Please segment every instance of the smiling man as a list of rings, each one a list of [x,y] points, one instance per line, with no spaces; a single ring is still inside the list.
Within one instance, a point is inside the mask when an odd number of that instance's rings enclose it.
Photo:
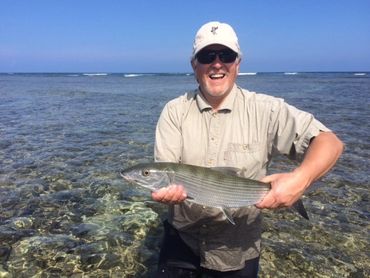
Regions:
[[[194,41],[191,62],[199,87],[193,92],[187,93],[167,103],[162,112],[156,128],[155,161],[176,162],[208,167],[229,167],[243,169],[242,173],[245,177],[270,182],[272,189],[256,206],[233,209],[229,212],[235,221],[235,225],[230,224],[220,209],[200,206],[187,200],[185,191],[181,184],[173,184],[152,193],[153,200],[169,204],[169,218],[164,224],[165,232],[160,255],[157,277],[257,277],[259,262],[262,218],[260,208],[291,207],[312,183],[332,168],[343,150],[343,145],[337,136],[310,114],[287,104],[281,99],[248,91],[237,86],[236,81],[242,56],[237,37],[232,27],[227,24],[218,22],[209,22],[201,27],[197,33]],[[269,163],[273,156],[281,153],[301,162],[294,171],[266,176]]]
[[[233,87],[239,71],[239,67],[241,59],[241,54],[231,49],[219,44],[213,44],[204,48],[200,51],[196,53],[196,59],[192,59],[192,66],[200,86],[200,90],[203,96],[212,107],[212,108],[216,110],[231,91]]]

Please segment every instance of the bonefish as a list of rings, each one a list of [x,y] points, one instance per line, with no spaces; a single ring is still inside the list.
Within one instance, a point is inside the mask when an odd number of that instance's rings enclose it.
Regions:
[[[147,163],[139,164],[121,171],[121,176],[128,181],[139,185],[154,191],[172,184],[181,184],[184,188],[186,192],[188,200],[204,206],[216,207],[221,209],[229,221],[234,224],[234,222],[228,210],[230,208],[238,208],[258,204],[271,189],[271,184],[242,177],[237,174],[237,169],[231,168],[209,168],[185,164],[162,162],[155,163]],[[301,201],[299,199],[293,206],[304,218],[308,219],[308,215]]]

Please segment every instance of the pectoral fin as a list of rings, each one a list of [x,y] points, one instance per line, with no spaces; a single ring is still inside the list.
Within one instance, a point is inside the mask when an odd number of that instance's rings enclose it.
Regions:
[[[230,211],[226,208],[222,207],[220,207],[221,211],[222,211],[226,218],[231,224],[236,225],[235,221],[234,221]]]

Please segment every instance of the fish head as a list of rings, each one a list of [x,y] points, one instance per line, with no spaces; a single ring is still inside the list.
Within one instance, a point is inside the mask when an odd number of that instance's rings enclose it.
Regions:
[[[154,191],[166,186],[167,186],[171,183],[170,172],[162,170],[154,167],[149,164],[140,164],[121,171],[121,175],[127,182],[134,183],[141,186]]]

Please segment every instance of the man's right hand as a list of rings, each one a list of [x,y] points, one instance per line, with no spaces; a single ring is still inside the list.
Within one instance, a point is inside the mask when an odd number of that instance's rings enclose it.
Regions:
[[[167,204],[177,204],[182,202],[186,199],[187,195],[185,190],[183,186],[173,184],[166,187],[160,189],[156,191],[152,192],[152,196],[153,200]]]

